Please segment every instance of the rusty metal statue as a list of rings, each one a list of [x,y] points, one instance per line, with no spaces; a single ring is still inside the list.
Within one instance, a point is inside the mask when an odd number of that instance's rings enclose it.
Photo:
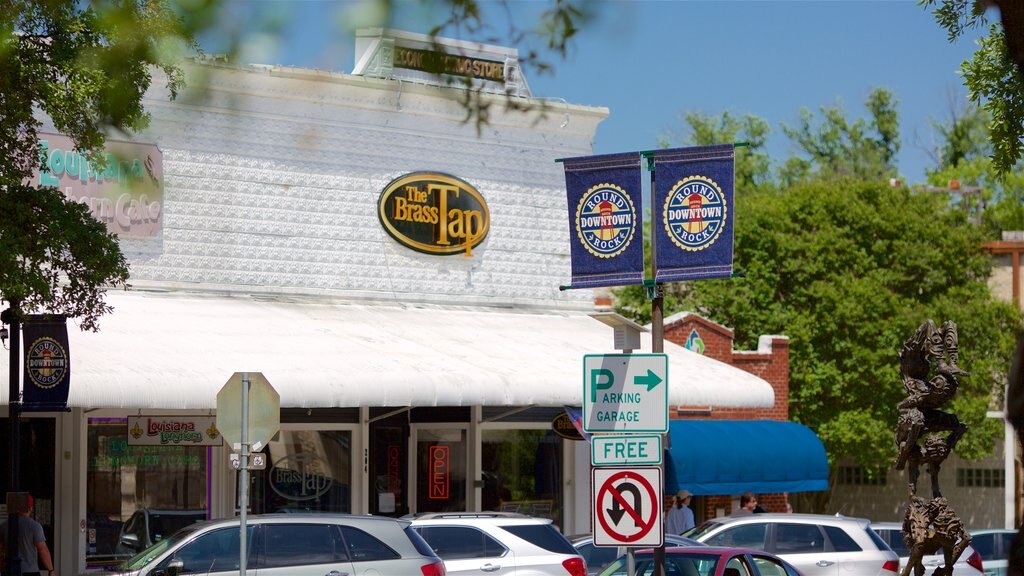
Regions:
[[[954,414],[941,410],[954,398],[959,386],[958,377],[968,374],[958,366],[959,356],[957,326],[950,320],[938,327],[929,319],[920,326],[904,344],[900,352],[900,376],[907,395],[897,406],[900,412],[895,436],[897,455],[894,465],[899,471],[908,468],[909,503],[903,524],[903,539],[911,554],[901,576],[923,576],[925,569],[921,561],[924,556],[944,551],[944,565],[935,570],[934,576],[951,576],[953,565],[970,543],[971,537],[955,512],[941,493],[938,476],[941,466],[968,428]],[[931,478],[932,496],[929,500],[916,495],[921,466],[925,466]]]
[[[932,576],[951,576],[953,565],[967,547],[971,539],[960,519],[948,504],[945,498],[939,497],[928,500],[912,495],[904,520],[902,531],[905,545],[910,552],[908,564],[903,569],[902,576],[908,576],[912,568],[915,576],[923,576],[925,569],[921,561],[925,555],[932,555],[943,549],[945,565],[937,568]]]

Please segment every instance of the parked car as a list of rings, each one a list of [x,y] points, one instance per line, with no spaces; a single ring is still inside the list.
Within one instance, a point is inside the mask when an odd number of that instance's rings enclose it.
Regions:
[[[871,527],[900,557],[900,563],[901,569],[909,563],[910,553],[904,542],[901,523],[892,522],[888,523],[872,523]],[[981,556],[975,548],[968,546],[954,564],[953,569],[953,576],[983,576],[983,561]],[[931,576],[937,568],[945,564],[944,553],[924,556],[921,563],[926,569],[925,576]]]
[[[710,547],[674,547],[665,549],[665,576],[802,576],[799,570],[778,556],[762,551],[738,548]],[[651,576],[654,572],[654,559],[653,550],[646,549],[634,552],[635,569],[633,575],[627,575],[627,557],[621,556],[600,572],[598,576]]]
[[[764,513],[741,516],[717,518],[707,521],[683,535],[712,546],[734,546],[770,552],[789,562],[807,576],[895,576],[899,570],[899,557],[870,527],[870,522],[865,519],[830,515]]]
[[[567,537],[579,553],[583,557],[586,564],[588,575],[596,574],[612,563],[618,557],[627,553],[626,547],[622,546],[594,546],[592,534],[580,534]],[[694,546],[706,546],[692,539],[676,535],[666,534],[664,538],[665,547]]]
[[[273,514],[248,516],[246,529],[247,569],[261,576],[294,576],[310,574],[338,574],[384,576],[445,576],[444,564],[410,526],[409,522],[392,518],[335,514]],[[172,576],[189,573],[224,576],[236,576],[240,570],[240,526],[238,517],[192,524],[165,538],[120,565],[115,572],[89,572],[84,576],[117,575],[126,576]]]
[[[1011,545],[1017,533],[1014,529],[980,529],[969,531],[973,538],[972,545],[980,554],[983,562],[985,576],[1005,576],[1008,569],[1008,557]]]
[[[115,550],[115,554],[123,557],[132,556],[156,543],[187,525],[208,519],[206,511],[201,509],[184,510],[176,509],[140,509],[133,513],[126,522],[122,525]]]
[[[524,574],[539,576],[586,576],[585,561],[569,541],[552,523],[550,519],[532,517],[517,513],[482,512],[478,513],[428,513],[414,516],[412,526],[444,561],[448,576],[498,576]]]

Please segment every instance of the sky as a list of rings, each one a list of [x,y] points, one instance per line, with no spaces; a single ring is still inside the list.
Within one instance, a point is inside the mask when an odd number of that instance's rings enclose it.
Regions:
[[[534,97],[562,98],[570,103],[609,108],[609,117],[599,125],[594,144],[594,154],[653,149],[662,137],[675,146],[685,146],[686,127],[682,119],[686,113],[756,115],[770,122],[768,151],[777,164],[797,151],[780,126],[796,126],[802,107],[818,114],[822,106],[840,106],[850,120],[866,116],[864,104],[873,88],[887,88],[897,98],[902,144],[897,166],[908,183],[923,183],[938,139],[932,122],[946,122],[967,104],[967,92],[958,73],[960,64],[974,52],[980,31],[972,31],[952,45],[929,11],[911,0],[734,0],[594,0],[596,19],[582,24],[564,59],[552,51],[540,55],[554,67],[552,74],[523,70]],[[391,20],[383,20],[373,0],[226,0],[225,15],[216,34],[208,34],[199,41],[208,54],[223,50],[225,39],[238,38],[242,63],[277,64],[349,73],[354,66],[353,28],[383,26],[424,34],[445,15],[417,0],[395,0]],[[509,30],[528,31],[553,1],[509,0],[508,7],[496,0],[480,0],[487,31],[456,37],[518,48],[522,55],[539,45],[528,40],[513,41]],[[277,27],[267,33],[268,21]]]

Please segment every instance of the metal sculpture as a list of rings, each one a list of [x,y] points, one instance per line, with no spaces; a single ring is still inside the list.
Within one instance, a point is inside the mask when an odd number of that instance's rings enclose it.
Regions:
[[[902,534],[911,557],[901,576],[909,576],[912,569],[915,576],[923,576],[925,569],[921,561],[923,557],[944,550],[944,565],[935,570],[934,576],[950,576],[954,564],[970,543],[971,537],[956,513],[941,494],[939,483],[939,469],[968,428],[955,415],[942,409],[955,397],[959,384],[957,377],[968,374],[958,366],[959,357],[958,336],[955,322],[947,321],[938,328],[933,321],[927,320],[904,343],[900,353],[900,376],[907,395],[897,406],[900,412],[895,436],[898,453],[894,464],[899,471],[908,468],[909,503],[904,520]],[[928,499],[918,496],[917,485],[922,465],[930,475],[932,496]]]

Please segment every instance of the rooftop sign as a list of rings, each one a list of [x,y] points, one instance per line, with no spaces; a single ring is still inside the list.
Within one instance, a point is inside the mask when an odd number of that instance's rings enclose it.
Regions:
[[[358,30],[356,34],[356,64],[352,74],[381,78],[415,82],[431,85],[464,87],[463,80],[469,79],[474,89],[483,92],[525,97],[532,95],[522,73],[517,49],[387,29],[374,28]]]

